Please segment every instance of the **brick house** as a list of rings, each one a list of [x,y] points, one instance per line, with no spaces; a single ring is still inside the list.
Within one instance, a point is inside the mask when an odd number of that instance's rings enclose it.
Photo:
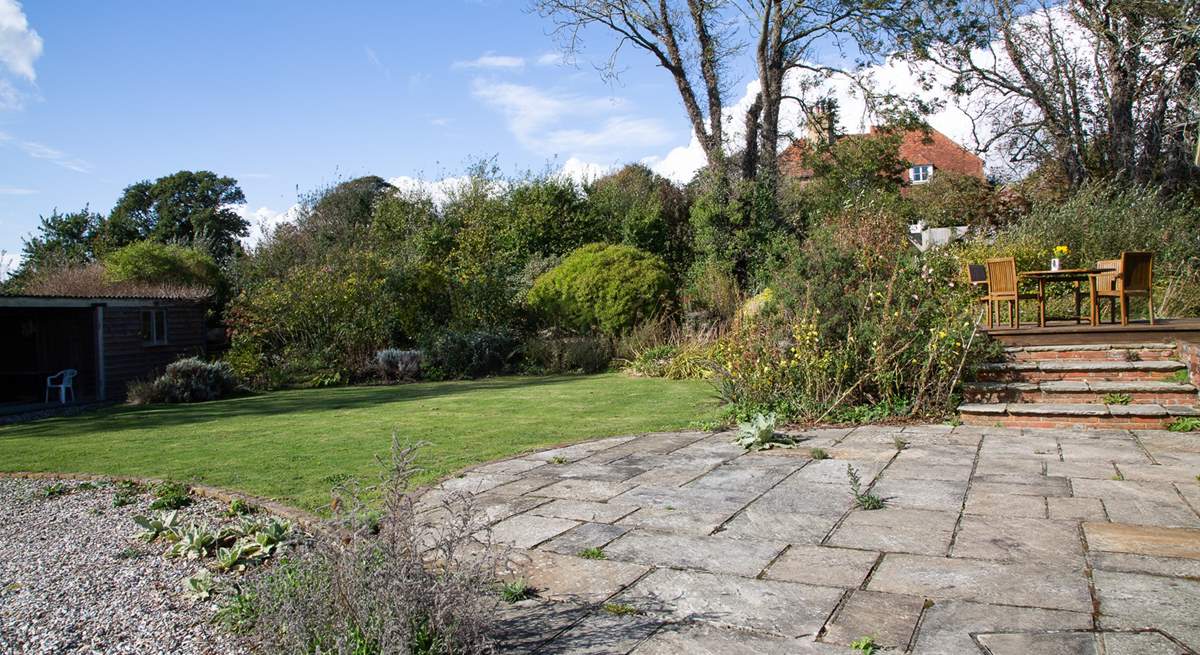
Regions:
[[[84,401],[125,399],[128,382],[160,374],[166,365],[181,357],[205,354],[207,349],[205,320],[206,304],[202,299],[93,296],[87,297],[0,295],[0,343],[5,354],[0,363],[0,404],[37,404],[44,399],[46,377],[64,369],[78,370],[74,383],[77,400]]]
[[[930,180],[939,171],[950,171],[984,180],[983,160],[953,140],[930,127],[929,130],[912,130],[904,134],[899,147],[899,156],[911,165],[903,174],[905,184],[921,184]],[[798,140],[783,151],[779,158],[781,172],[788,177],[806,179],[813,177],[813,171],[803,164],[811,144],[811,139]],[[873,128],[870,134],[847,135],[839,138],[871,138],[878,131]]]

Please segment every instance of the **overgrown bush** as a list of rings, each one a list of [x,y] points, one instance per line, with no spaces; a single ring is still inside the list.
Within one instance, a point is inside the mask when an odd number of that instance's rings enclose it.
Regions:
[[[550,373],[582,373],[589,374],[602,372],[608,369],[614,355],[614,350],[611,342],[608,338],[599,336],[569,336],[551,333],[532,337],[525,341],[523,347],[525,370],[531,373],[545,374]]]
[[[958,282],[957,261],[941,252],[920,254],[906,244],[903,218],[864,198],[814,233],[777,274],[772,286],[777,299],[763,315],[743,322],[717,343],[714,383],[739,419],[771,411],[789,419],[815,420],[828,418],[839,410],[863,405],[889,408],[887,412],[935,416],[951,408],[953,394],[963,372],[986,355],[985,341],[975,333],[976,310],[967,290]]]
[[[253,640],[271,653],[325,653],[345,655],[408,653],[424,655],[479,654],[495,652],[490,635],[499,598],[493,589],[501,564],[490,547],[476,540],[482,523],[468,495],[453,494],[431,513],[422,513],[407,485],[415,473],[413,449],[394,446],[388,474],[380,485],[360,488],[344,484],[338,493],[336,520],[351,534],[346,543],[335,537],[318,538],[313,546],[257,580],[250,595],[255,605],[249,629]],[[365,521],[368,497],[382,498],[384,510],[377,523]]]
[[[119,249],[105,257],[103,261],[108,279],[115,282],[158,283],[215,288],[219,285],[220,271],[212,257],[196,248],[147,240],[134,243]]]
[[[420,372],[421,354],[419,350],[405,350],[393,348],[380,350],[375,353],[374,362],[379,374],[385,381],[410,380],[417,378]]]
[[[187,403],[210,401],[230,396],[237,391],[239,383],[230,366],[224,362],[207,362],[194,357],[178,360],[167,366],[163,375],[150,381],[131,383],[128,390],[128,400],[134,404]]]
[[[557,267],[537,279],[528,296],[528,303],[535,313],[548,324],[582,332],[595,330],[611,335],[616,335],[666,310],[671,300],[671,281],[665,263],[659,258],[629,246],[598,244],[589,244],[574,251]]]
[[[469,332],[444,331],[431,338],[422,349],[424,373],[426,378],[436,380],[474,378],[509,372],[513,369],[519,345],[517,338],[506,332],[473,331]]]

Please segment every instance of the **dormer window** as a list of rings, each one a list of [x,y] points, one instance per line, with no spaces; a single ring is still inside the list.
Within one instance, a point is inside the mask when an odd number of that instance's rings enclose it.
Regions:
[[[925,164],[923,165],[917,165],[910,168],[910,181],[914,184],[922,184],[927,182],[931,179],[933,172],[933,166],[930,164]]]

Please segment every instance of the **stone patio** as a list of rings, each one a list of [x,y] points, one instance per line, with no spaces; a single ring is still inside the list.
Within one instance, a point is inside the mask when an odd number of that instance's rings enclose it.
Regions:
[[[446,482],[444,488],[474,493],[490,522],[491,540],[512,547],[510,578],[523,577],[538,591],[538,598],[502,607],[505,653],[687,653],[849,654],[849,642],[868,635],[887,652],[958,655],[971,654],[1170,655],[1200,651],[1200,436],[1158,431],[1072,431],[932,426],[816,430],[800,433],[798,448],[747,453],[730,443],[731,435],[691,432],[605,439],[489,464]],[[845,471],[850,464],[887,504],[883,510],[854,510]],[[585,549],[602,549],[604,560],[579,557]],[[823,448],[830,459],[811,460],[811,448]],[[443,493],[433,489],[422,502],[435,503]]]

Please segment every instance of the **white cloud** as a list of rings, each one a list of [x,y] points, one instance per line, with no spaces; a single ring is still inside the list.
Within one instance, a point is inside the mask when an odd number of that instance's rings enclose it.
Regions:
[[[80,173],[91,173],[92,167],[90,163],[82,159],[71,156],[63,152],[39,142],[19,140],[4,132],[0,132],[0,144],[13,144],[31,158],[49,161],[61,167]]]
[[[452,176],[433,181],[407,176],[398,176],[386,180],[389,184],[393,185],[403,193],[418,193],[427,194],[434,203],[440,206],[445,204],[453,193],[463,185],[470,182],[470,178],[466,176]]]
[[[243,245],[249,248],[257,245],[267,236],[274,232],[277,227],[285,223],[293,223],[301,210],[300,204],[294,204],[288,209],[282,212],[277,211],[265,206],[251,211],[249,204],[243,204],[232,207],[242,218],[250,223],[249,234],[241,240]]]
[[[364,52],[369,62],[384,75],[385,79],[391,80],[391,74],[390,70],[380,59],[375,51],[370,46],[364,46]]]
[[[22,109],[25,104],[25,99],[23,94],[7,80],[0,78],[0,111],[14,111]]]
[[[617,169],[618,165],[608,165],[585,161],[575,157],[571,157],[566,161],[561,169],[555,173],[556,177],[568,179],[580,185],[587,184],[607,175]]]
[[[31,29],[20,3],[15,0],[0,0],[0,62],[12,73],[31,82],[36,79],[34,63],[42,53],[43,41],[36,31]]]
[[[628,112],[628,103],[622,98],[595,98],[543,90],[532,86],[507,83],[495,83],[477,78],[473,85],[473,95],[505,114],[509,129],[523,146],[541,155],[564,155],[570,157],[600,157],[618,150],[641,149],[663,145],[670,139],[669,132],[658,119],[637,117],[618,112]]]
[[[458,69],[480,69],[513,70],[521,69],[525,67],[526,63],[524,57],[499,55],[491,53],[487,53],[473,60],[458,61],[453,64],[453,68]]]
[[[16,187],[0,187],[0,196],[16,196],[33,195],[39,193],[39,191],[35,189]]]
[[[536,60],[536,64],[539,66],[554,66],[566,64],[568,62],[568,58],[564,53],[558,52],[547,52],[540,55]]]

